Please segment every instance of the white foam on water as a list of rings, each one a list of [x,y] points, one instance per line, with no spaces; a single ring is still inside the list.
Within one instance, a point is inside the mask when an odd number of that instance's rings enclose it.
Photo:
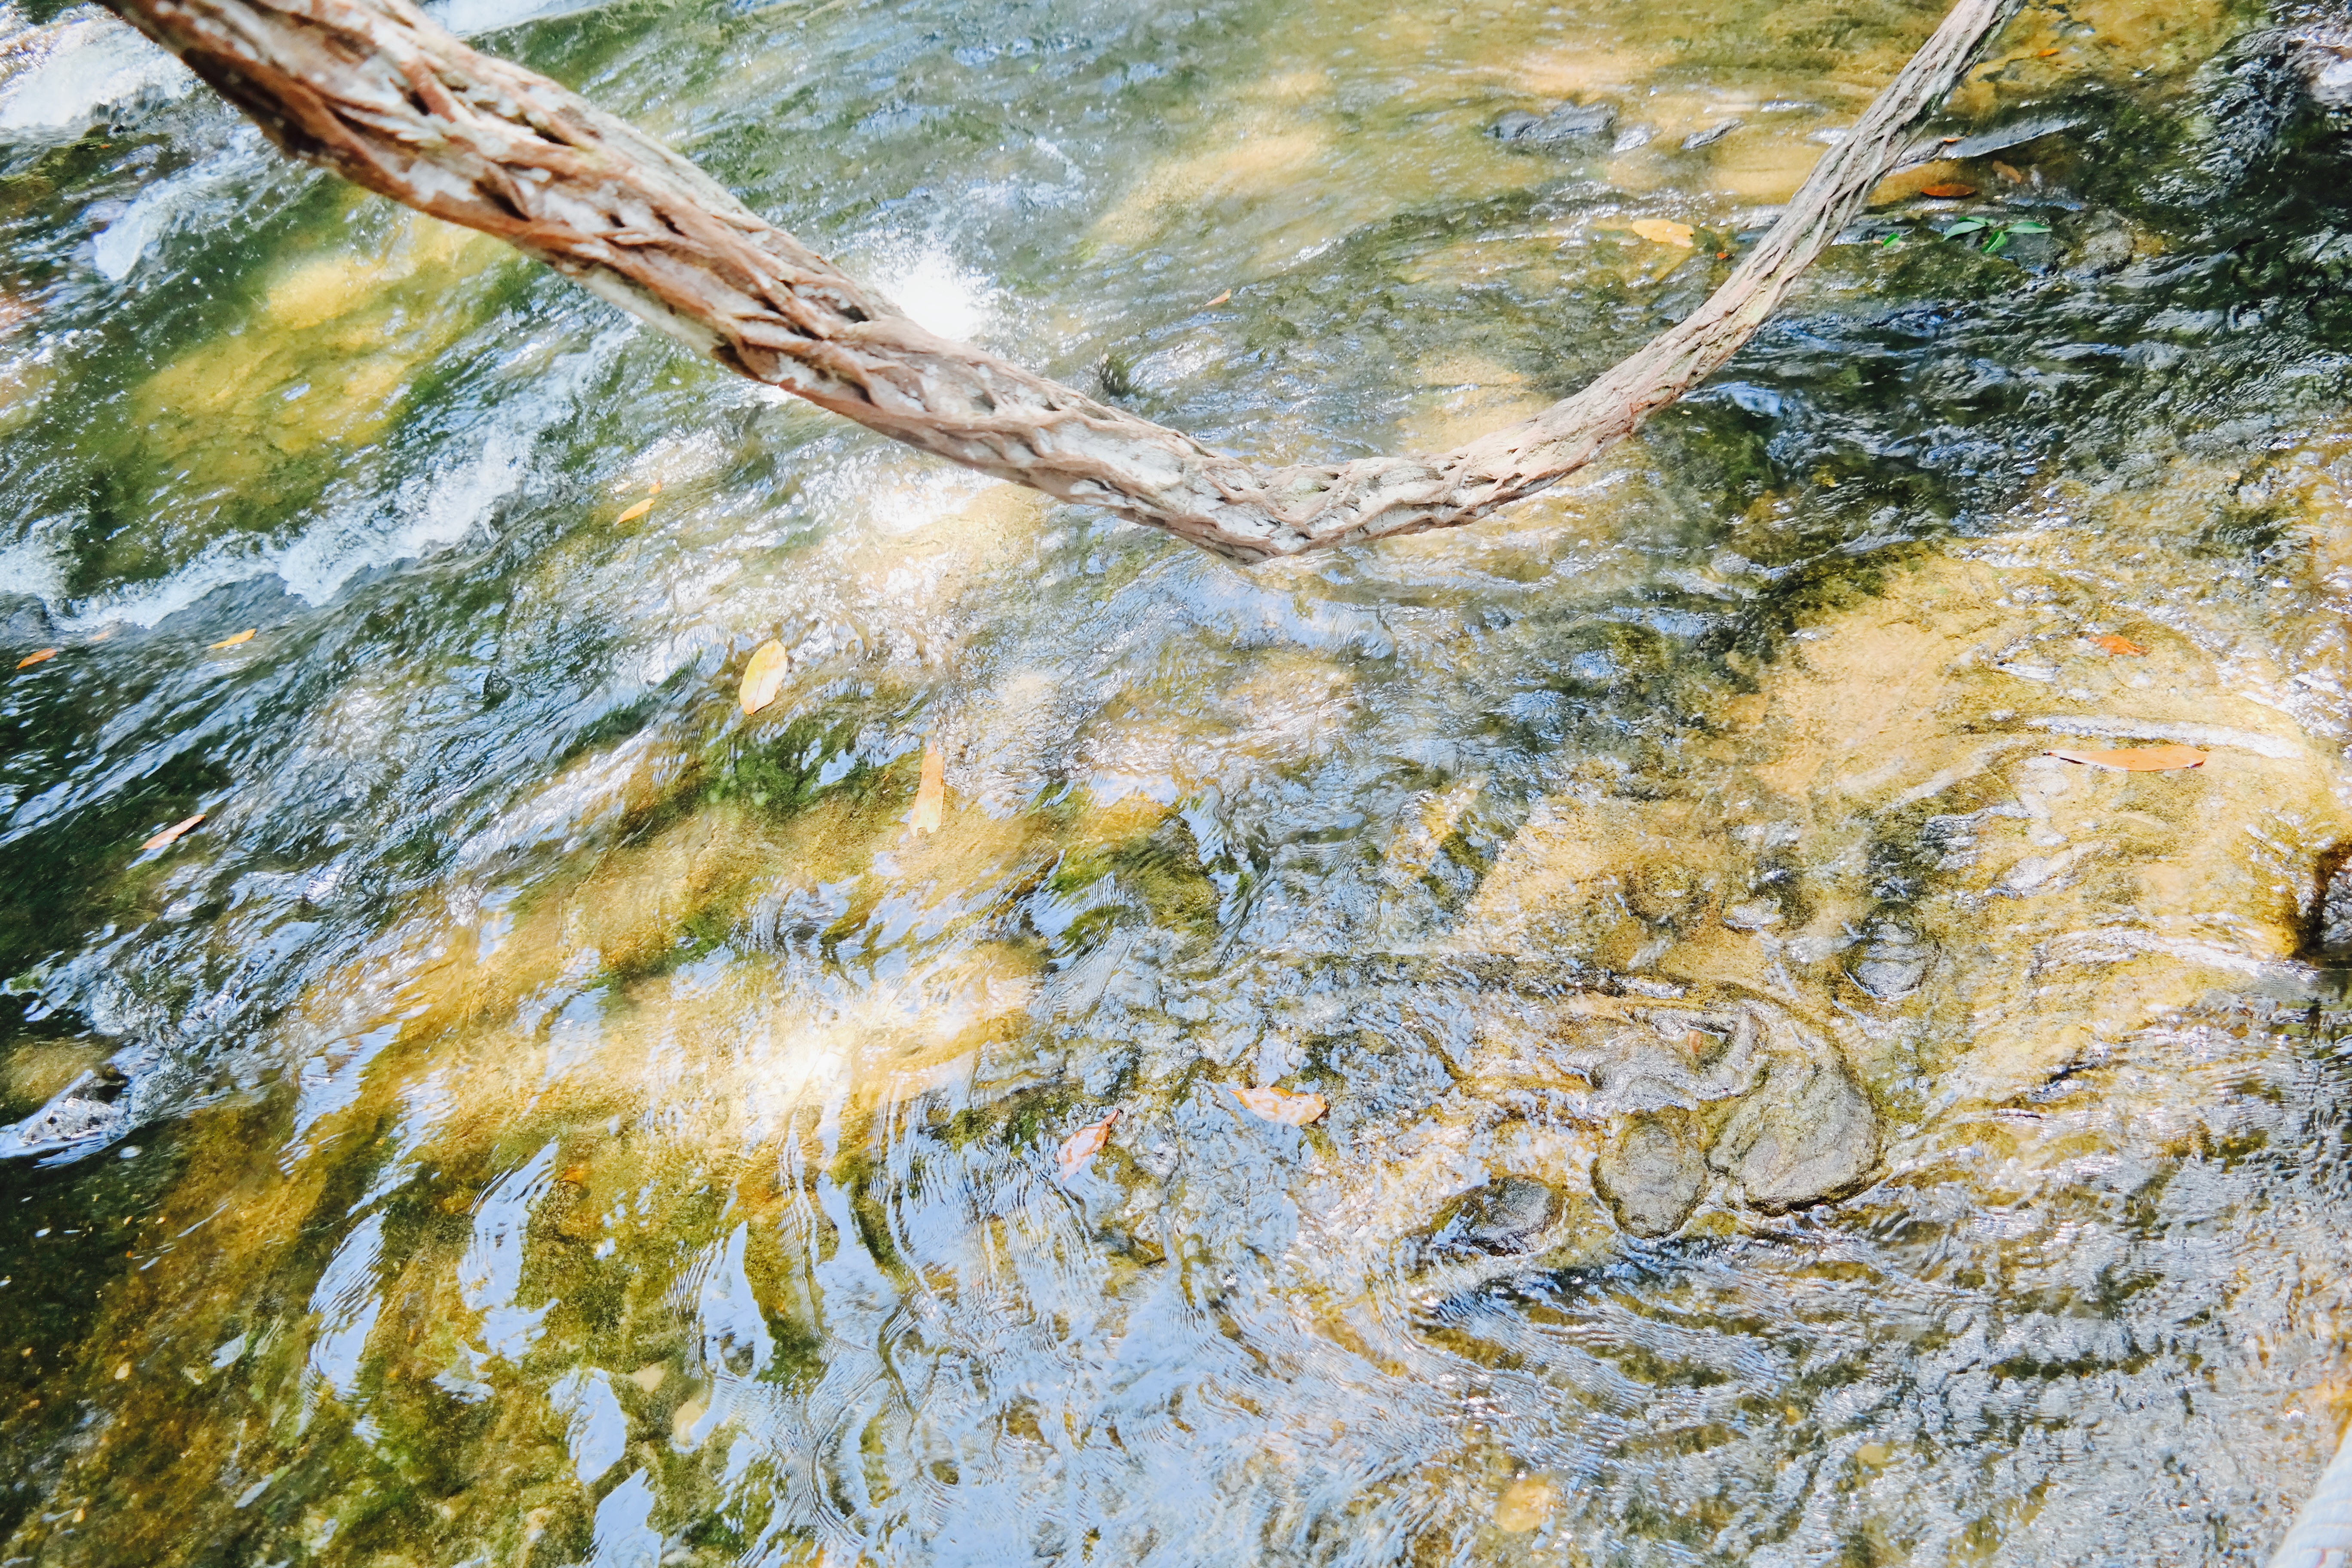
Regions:
[[[128,277],[155,240],[179,227],[201,225],[215,192],[244,175],[257,172],[262,163],[261,143],[257,132],[240,132],[236,144],[169,177],[147,186],[113,222],[93,237],[93,266],[109,281],[119,282]]]
[[[463,36],[472,36],[533,20],[546,19],[599,8],[610,0],[436,0],[423,9],[451,32]]]
[[[0,133],[68,134],[79,131],[105,110],[147,97],[174,100],[195,88],[198,79],[184,65],[124,23],[93,5],[79,6],[49,24],[27,27],[16,5],[0,5],[0,43],[8,47],[0,59]],[[453,32],[467,35],[596,8],[607,0],[441,0],[426,9]]]
[[[419,557],[459,542],[520,486],[527,473],[527,460],[539,431],[554,414],[551,407],[520,427],[502,420],[494,426],[475,458],[446,472],[404,482],[394,508],[403,520],[387,532],[373,518],[329,520],[298,538],[276,563],[276,569],[292,593],[318,605],[326,602],[359,572],[404,559]]]
[[[53,23],[16,33],[10,54],[18,64],[0,82],[0,132],[64,132],[77,130],[105,110],[148,94],[175,99],[194,88],[197,79],[183,65],[120,20],[84,6]],[[5,22],[16,19],[13,5],[0,14],[0,32],[6,32]]]
[[[162,580],[61,606],[64,565],[60,553],[37,532],[0,549],[0,590],[37,595],[68,629],[122,622],[151,627],[222,586],[275,574],[289,593],[317,605],[328,602],[356,574],[400,561],[421,558],[461,541],[523,483],[538,435],[566,415],[573,384],[597,353],[579,355],[573,374],[553,374],[540,395],[501,412],[471,458],[403,483],[388,504],[378,498],[354,501],[330,512],[284,546],[256,545],[247,536],[222,541]]]
[[[885,247],[869,270],[875,286],[911,319],[940,336],[962,341],[972,339],[997,320],[996,290],[983,276],[966,268],[936,242]]]
[[[42,537],[32,535],[0,546],[0,594],[37,596],[54,608],[63,594],[66,563],[60,552]]]

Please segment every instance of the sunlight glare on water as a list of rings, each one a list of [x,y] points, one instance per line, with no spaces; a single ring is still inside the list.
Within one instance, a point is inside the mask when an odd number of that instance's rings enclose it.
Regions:
[[[2352,568],[2352,190],[2340,7],[2105,0],[2027,10],[1948,108],[1949,157],[1891,181],[1748,351],[1587,473],[1480,526],[1253,569],[936,463],[694,360],[510,252],[289,163],[176,67],[92,8],[11,0],[0,35],[0,650],[13,669],[0,702],[0,1564],[523,1564],[2261,1563],[2352,1411],[2352,1179],[2345,1163]],[[915,317],[1252,458],[1345,457],[1458,441],[1559,398],[1700,302],[1934,23],[1938,6],[1881,0],[1399,8],[1349,0],[544,6],[454,0],[444,19],[658,133]],[[2196,769],[2120,772],[2050,756],[2168,743],[2201,751]],[[737,683],[771,638],[787,656],[778,699],[746,716]],[[1328,1101],[1303,1128],[1252,1112],[1255,1088]],[[929,752],[945,780],[936,832],[911,823]],[[1066,1173],[1056,1151],[1116,1111],[1099,1152]]]

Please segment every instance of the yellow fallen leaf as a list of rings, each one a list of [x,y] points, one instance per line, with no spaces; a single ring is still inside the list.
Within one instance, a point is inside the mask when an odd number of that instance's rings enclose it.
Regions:
[[[36,652],[19,660],[15,668],[21,669],[42,663],[55,657],[62,650],[58,647],[52,647]]]
[[[207,814],[198,813],[155,834],[141,845],[142,851],[151,850],[169,846],[204,821]]]
[[[755,713],[775,700],[788,668],[788,655],[779,641],[771,639],[755,649],[747,664],[739,690],[739,700],[745,715]]]
[[[1555,1509],[1559,1492],[1549,1480],[1537,1475],[1517,1478],[1503,1493],[1495,1510],[1494,1521],[1498,1530],[1513,1533],[1523,1533],[1538,1528]]]
[[[648,492],[648,496],[658,496],[662,489],[662,482],[657,479],[652,481]]]
[[[908,819],[910,829],[918,834],[937,831],[940,822],[944,797],[943,756],[935,745],[927,744],[922,761],[920,781],[915,801]]]
[[[1111,1129],[1122,1113],[1116,1109],[1100,1121],[1080,1129],[1063,1142],[1058,1152],[1057,1160],[1061,1174],[1066,1180],[1084,1167],[1106,1144]]]
[[[258,628],[248,628],[244,631],[207,646],[209,650],[217,651],[240,645],[253,638],[257,634]]]
[[[2146,747],[2096,751],[2050,749],[2046,754],[2071,762],[2115,771],[2168,771],[2199,767],[2208,761],[2209,753],[2184,745],[2162,744]]]
[[[616,520],[616,524],[625,524],[637,520],[649,512],[654,503],[651,498],[639,502],[622,512]]]
[[[1655,243],[1690,248],[1694,244],[1695,230],[1691,225],[1665,219],[1642,219],[1631,223],[1629,226],[1636,235]]]
[[[1303,1127],[1321,1118],[1328,1109],[1327,1101],[1318,1094],[1294,1095],[1273,1088],[1241,1089],[1234,1087],[1233,1091],[1244,1108],[1262,1119]]]

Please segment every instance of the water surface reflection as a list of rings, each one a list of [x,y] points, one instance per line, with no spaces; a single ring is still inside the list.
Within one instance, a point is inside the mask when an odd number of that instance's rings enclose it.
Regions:
[[[498,248],[296,170],[88,13],[0,10],[0,458],[9,660],[57,646],[0,691],[7,1191],[0,1196],[1,1559],[45,1563],[2256,1562],[2331,1450],[2343,1408],[2346,883],[2347,124],[2315,10],[2090,1],[2030,15],[1954,106],[1955,159],[1896,184],[1736,364],[1581,480],[1483,527],[1251,572],[919,459],[697,364]],[[1350,0],[1156,10],[1064,0],[1002,8],[636,5],[515,25],[489,40],[643,121],[917,312],[1238,450],[1293,457],[1452,440],[1559,395],[1692,305],[1932,21],[1934,6],[1751,5],[1399,12]],[[2164,741],[2210,754],[2191,772],[2102,773],[2042,752]],[[1568,99],[1613,109],[1604,132],[1543,145],[1487,132]],[[746,719],[734,681],[770,637],[792,654],[782,696]],[[1252,1117],[1234,1088],[1319,1092],[1331,1112],[1303,1131]],[[926,746],[946,758],[939,830],[907,823]],[[1056,1146],[1116,1108],[1108,1147],[1064,1181]],[[1696,225],[1688,250],[1633,231],[1653,216]]]

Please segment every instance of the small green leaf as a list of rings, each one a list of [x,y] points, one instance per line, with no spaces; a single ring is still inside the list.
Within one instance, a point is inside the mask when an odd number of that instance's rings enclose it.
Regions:
[[[1997,254],[2007,247],[2011,238],[2010,230],[2004,229],[1996,233],[1983,248],[1985,254]]]
[[[2051,232],[2049,226],[2032,220],[2020,220],[2008,226],[2010,232],[2032,234]]]
[[[1889,234],[1880,243],[1882,248],[1892,248],[1898,246],[1903,237],[1899,234]]]
[[[1985,228],[1987,225],[1985,220],[1978,218],[1964,218],[1942,231],[1943,237],[1948,238],[1970,233]]]

